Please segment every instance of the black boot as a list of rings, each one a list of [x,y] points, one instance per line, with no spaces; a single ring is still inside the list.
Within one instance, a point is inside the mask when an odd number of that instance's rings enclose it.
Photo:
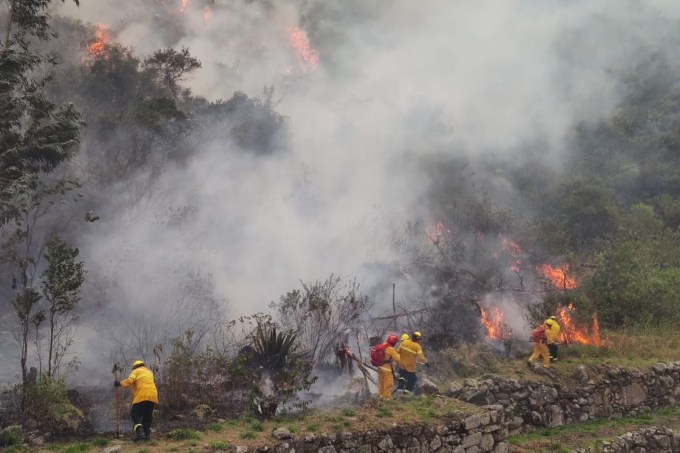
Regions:
[[[140,424],[135,424],[133,428],[133,441],[138,441],[144,439],[144,433],[143,426]]]

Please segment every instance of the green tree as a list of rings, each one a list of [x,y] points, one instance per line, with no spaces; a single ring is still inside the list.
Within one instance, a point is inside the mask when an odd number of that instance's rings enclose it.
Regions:
[[[201,67],[200,61],[190,55],[188,48],[182,48],[179,52],[169,47],[168,49],[156,51],[152,56],[144,60],[144,69],[150,74],[152,78],[162,83],[170,92],[175,99],[178,99],[179,86],[179,82],[184,81],[190,73]]]
[[[73,324],[78,318],[74,311],[80,299],[80,289],[85,280],[85,271],[84,263],[77,261],[79,250],[69,245],[59,237],[54,237],[48,242],[46,255],[47,267],[42,276],[42,292],[48,304],[46,319],[48,323],[48,341],[47,374],[53,378],[63,358],[72,342],[71,329]]]

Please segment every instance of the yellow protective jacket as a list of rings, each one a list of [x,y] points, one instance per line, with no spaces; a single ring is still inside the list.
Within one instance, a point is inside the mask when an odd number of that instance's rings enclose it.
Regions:
[[[388,371],[392,374],[392,363],[400,364],[400,356],[398,352],[391,346],[387,346],[384,351],[385,355],[385,362],[382,366],[378,367],[379,370]]]
[[[399,353],[400,359],[399,363],[401,368],[409,372],[416,372],[416,364],[418,359],[426,364],[427,360],[423,354],[422,347],[416,342],[411,339],[402,341],[397,351]]]
[[[555,320],[551,319],[547,319],[544,323],[547,328],[545,332],[546,334],[546,342],[549,344],[558,343],[560,339],[560,332],[561,328],[559,324]]]
[[[158,396],[157,389],[155,385],[153,373],[146,367],[142,366],[132,370],[132,371],[128,378],[124,379],[120,383],[122,387],[133,386],[133,399],[132,403],[135,404],[144,401],[150,401],[157,404],[158,402]]]

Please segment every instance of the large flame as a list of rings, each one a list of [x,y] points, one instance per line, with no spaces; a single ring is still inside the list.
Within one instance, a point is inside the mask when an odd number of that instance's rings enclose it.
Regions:
[[[566,264],[560,268],[561,267],[554,267],[548,264],[544,264],[537,266],[537,270],[554,286],[557,288],[566,289],[573,289],[577,287],[577,283],[575,278],[569,275],[570,268],[569,264]]]
[[[504,314],[498,307],[494,307],[488,311],[481,307],[480,306],[481,314],[481,321],[487,332],[487,336],[493,340],[502,341],[509,339],[512,335],[504,321]]]
[[[211,19],[213,14],[212,10],[209,5],[205,5],[203,8],[202,12],[202,16],[204,23],[206,23]]]
[[[289,30],[288,37],[288,42],[295,50],[300,65],[303,71],[315,70],[318,65],[319,57],[317,52],[312,48],[310,43],[303,30],[298,27],[294,27]]]
[[[103,55],[105,52],[105,46],[111,40],[110,33],[110,29],[106,26],[98,23],[95,27],[95,40],[89,45],[88,50],[91,55],[97,57]]]
[[[561,342],[567,344],[575,343],[587,345],[592,345],[601,347],[606,345],[601,337],[599,327],[599,321],[595,312],[592,317],[592,325],[590,335],[585,328],[577,326],[573,319],[573,315],[576,310],[571,303],[568,307],[561,306],[557,308],[557,315],[561,328]]]

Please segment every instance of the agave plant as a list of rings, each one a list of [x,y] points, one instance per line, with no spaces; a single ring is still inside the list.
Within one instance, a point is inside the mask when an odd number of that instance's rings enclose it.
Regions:
[[[276,326],[265,322],[258,322],[254,337],[253,345],[254,353],[254,361],[256,365],[270,371],[277,371],[282,369],[292,360],[299,358],[303,355],[300,351],[299,344],[297,341],[297,333],[290,331],[282,332],[277,330]]]

